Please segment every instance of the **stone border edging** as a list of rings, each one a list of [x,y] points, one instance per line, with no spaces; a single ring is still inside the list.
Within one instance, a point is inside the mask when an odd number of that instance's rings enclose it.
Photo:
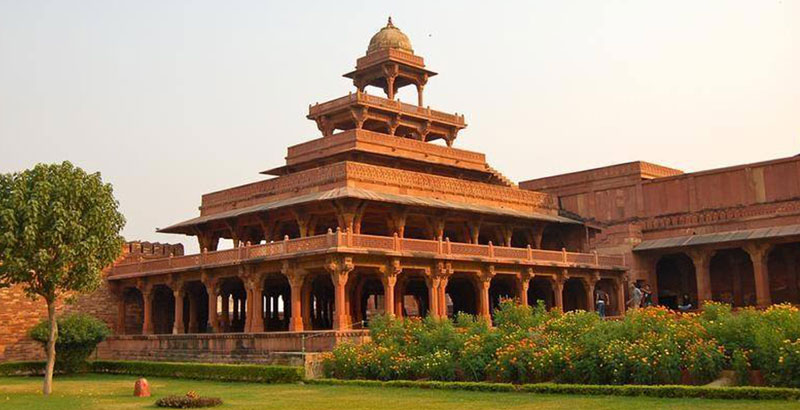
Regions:
[[[552,394],[606,395],[619,396],[637,396],[667,398],[694,398],[740,400],[744,399],[755,400],[800,400],[800,389],[794,388],[752,387],[748,386],[734,387],[713,387],[674,385],[591,385],[546,383],[517,385],[506,383],[474,382],[452,382],[397,380],[391,381],[323,379],[305,380],[309,384],[337,386],[386,387],[495,392],[506,392]]]

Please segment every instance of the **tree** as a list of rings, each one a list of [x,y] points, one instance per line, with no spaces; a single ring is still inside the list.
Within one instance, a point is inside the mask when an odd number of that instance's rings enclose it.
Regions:
[[[55,344],[58,333],[55,308],[58,298],[66,293],[92,291],[102,283],[102,270],[114,262],[121,252],[123,241],[120,232],[126,222],[118,210],[118,204],[113,195],[112,185],[103,183],[99,173],[90,174],[66,161],[60,164],[38,164],[32,169],[10,174],[0,174],[0,283],[4,286],[20,285],[31,299],[43,298],[47,304],[49,335],[46,347],[47,359],[43,393],[48,396],[52,390],[52,378],[55,359]]]

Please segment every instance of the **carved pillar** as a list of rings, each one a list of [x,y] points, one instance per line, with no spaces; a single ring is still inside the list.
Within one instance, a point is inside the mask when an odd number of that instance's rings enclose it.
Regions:
[[[428,315],[435,318],[440,318],[440,311],[438,305],[438,296],[439,288],[441,280],[436,274],[436,273],[431,270],[428,273],[425,278],[426,285],[428,290],[428,301],[429,305],[428,310]]]
[[[404,209],[393,209],[390,214],[389,218],[389,225],[393,232],[397,234],[400,238],[404,237],[404,230],[406,222],[407,216],[407,211]]]
[[[506,247],[511,247],[513,232],[513,226],[509,225],[500,225],[499,230],[500,236],[502,240],[502,245]]]
[[[143,298],[143,322],[142,333],[146,335],[153,334],[152,313],[152,308],[153,298],[154,294],[152,285],[147,284],[140,288]]]
[[[246,331],[253,333],[259,333],[264,332],[263,301],[263,281],[261,275],[252,274],[246,283],[248,290],[247,302],[249,309],[247,309],[247,324]]]
[[[174,299],[174,321],[172,333],[175,334],[180,334],[184,333],[184,319],[183,315],[184,311],[184,300],[185,292],[182,285],[176,285],[173,291]],[[190,303],[190,312],[192,307]],[[191,330],[191,323],[190,328]]]
[[[291,316],[289,322],[289,330],[298,332],[304,330],[303,297],[303,287],[307,273],[305,270],[296,267],[288,261],[284,261],[282,272],[288,279],[291,287]]]
[[[615,284],[616,298],[618,315],[623,316],[625,313],[626,308],[625,293],[625,288],[627,285],[627,281],[623,278],[616,279]]]
[[[335,257],[329,257],[326,263],[325,267],[330,275],[335,289],[335,307],[333,328],[336,330],[344,330],[348,327],[347,312],[347,298],[346,287],[350,272],[354,269],[352,258],[348,257],[337,256]]]
[[[527,268],[520,272],[517,276],[517,291],[519,296],[518,300],[521,305],[525,306],[529,305],[528,297],[528,293],[530,281],[534,276],[533,269],[531,268]]]
[[[769,273],[767,269],[767,257],[769,252],[770,246],[767,244],[752,243],[745,246],[745,250],[749,254],[753,265],[755,284],[757,306],[764,307],[771,305],[771,298],[769,282]]]
[[[593,272],[590,277],[586,278],[584,281],[587,291],[586,300],[587,298],[587,311],[594,312],[595,310],[595,295],[596,283],[600,280],[600,276],[599,272]]]
[[[479,239],[480,227],[481,223],[480,219],[476,220],[471,220],[467,222],[467,226],[469,234],[469,239],[470,243],[474,244],[478,244]]]
[[[382,272],[381,280],[383,284],[384,290],[385,314],[395,316],[395,286],[397,281],[398,275],[402,272],[402,268],[400,264],[400,260],[396,258],[393,258],[388,261]]]
[[[568,276],[564,273],[562,273],[557,275],[552,281],[554,293],[555,301],[555,307],[563,311],[564,308],[563,303],[563,296],[564,284]]]
[[[437,303],[439,310],[439,318],[448,318],[447,301],[447,297],[446,290],[449,280],[449,273],[448,276],[444,276],[439,278],[439,285],[437,295],[438,302]]]
[[[491,322],[491,307],[489,291],[492,279],[495,275],[495,270],[493,265],[490,265],[484,269],[479,276],[480,296],[480,315],[489,322]]]
[[[710,262],[713,255],[712,251],[703,249],[700,249],[689,252],[689,255],[694,263],[697,284],[698,306],[702,307],[706,301],[712,301],[712,296],[710,274]]]
[[[221,331],[226,332],[230,331],[230,295],[226,292],[221,292],[222,300],[222,304],[221,308],[222,318]]]
[[[208,299],[208,313],[207,332],[214,333],[220,332],[217,314],[217,296],[219,291],[218,286],[218,281],[210,276],[205,270],[202,274],[201,281],[206,288]]]

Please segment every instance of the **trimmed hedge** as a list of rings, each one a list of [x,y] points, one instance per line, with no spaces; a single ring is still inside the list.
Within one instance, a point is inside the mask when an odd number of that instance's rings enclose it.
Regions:
[[[45,370],[46,362],[40,361],[21,361],[17,362],[8,362],[0,363],[0,376],[18,376],[39,375],[43,375]]]
[[[421,381],[400,380],[386,381],[363,380],[316,379],[306,381],[311,384],[374,387],[414,388],[442,390],[456,390],[490,392],[512,392],[550,394],[596,395],[627,396],[642,396],[664,398],[695,398],[740,400],[744,399],[755,400],[800,400],[800,389],[790,388],[755,387],[711,387],[672,385],[590,385],[545,383],[516,385],[507,383]]]
[[[90,371],[94,373],[121,374],[140,376],[181,378],[226,381],[237,381],[267,383],[293,383],[301,381],[304,376],[304,369],[300,367],[265,365],[243,365],[195,363],[159,362],[129,361],[95,361],[90,363]]]

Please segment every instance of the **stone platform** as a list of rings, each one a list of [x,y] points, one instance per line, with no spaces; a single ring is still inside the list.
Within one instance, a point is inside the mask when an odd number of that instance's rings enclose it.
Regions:
[[[304,366],[305,353],[331,351],[335,345],[343,342],[360,343],[369,340],[369,332],[365,330],[345,331],[276,332],[264,333],[185,334],[171,335],[128,335],[111,337],[99,345],[94,358],[102,360],[125,360],[230,363],[289,365]]]

